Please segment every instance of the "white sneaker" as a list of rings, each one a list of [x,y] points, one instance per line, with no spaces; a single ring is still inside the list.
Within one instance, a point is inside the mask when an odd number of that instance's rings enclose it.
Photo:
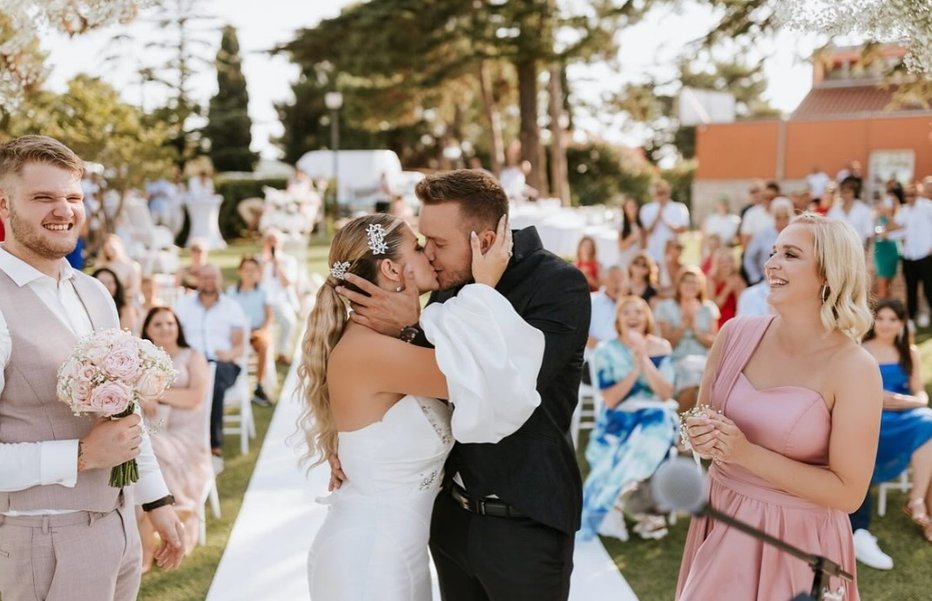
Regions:
[[[880,570],[889,570],[893,568],[893,561],[891,557],[881,551],[874,536],[868,531],[864,529],[859,529],[854,532],[853,537],[856,557],[858,561],[870,567]]]
[[[917,316],[916,325],[920,328],[925,328],[929,327],[930,323],[930,317],[927,313],[922,313]]]
[[[213,467],[214,475],[219,475],[223,471],[224,467],[224,460],[221,456],[211,455]]]

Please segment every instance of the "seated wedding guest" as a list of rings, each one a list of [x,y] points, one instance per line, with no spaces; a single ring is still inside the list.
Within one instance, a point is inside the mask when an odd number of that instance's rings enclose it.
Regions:
[[[191,261],[190,265],[182,267],[176,272],[176,286],[183,287],[188,290],[198,290],[198,274],[203,267],[208,264],[208,244],[206,240],[199,238],[195,238],[190,244],[189,249]]]
[[[190,553],[196,544],[204,509],[201,497],[206,484],[212,476],[211,455],[204,433],[208,416],[204,398],[208,387],[209,370],[204,355],[189,347],[174,312],[169,307],[155,307],[147,313],[142,326],[142,338],[151,341],[167,352],[178,375],[170,388],[156,401],[141,401],[140,405],[153,431],[152,442],[153,450],[169,489],[175,500],[174,508],[185,526],[184,534],[185,552]],[[151,568],[155,551],[158,547],[158,539],[146,512],[136,512],[142,544],[144,573]]]
[[[600,265],[599,265],[596,254],[596,245],[594,239],[588,236],[585,236],[580,239],[577,249],[575,265],[585,276],[589,287],[590,292],[598,291],[601,283]]]
[[[758,283],[744,289],[739,296],[736,308],[736,316],[765,316],[770,314],[771,310],[767,301],[770,290],[769,282],[765,279]]]
[[[674,292],[674,286],[684,266],[681,258],[684,247],[678,238],[674,237],[666,241],[664,248],[664,253],[663,260],[659,265],[659,293],[661,297],[666,298],[673,296]]]
[[[658,270],[657,266],[653,259],[647,251],[639,251],[633,258],[628,267],[628,288],[631,294],[641,297],[651,305],[658,294],[657,286]]]
[[[719,308],[719,317],[718,324],[719,328],[727,321],[736,315],[738,298],[747,286],[740,273],[733,249],[725,247],[718,250],[713,257],[713,261],[708,277],[708,295]]]
[[[862,347],[872,355],[879,365],[883,386],[883,407],[877,456],[871,481],[877,483],[893,480],[907,468],[912,467],[912,485],[904,511],[920,529],[924,538],[932,543],[932,519],[928,513],[932,503],[932,410],[928,406],[929,398],[924,388],[921,358],[907,327],[907,310],[900,300],[880,300],[874,310],[874,324],[864,337]],[[869,566],[879,569],[892,569],[894,560],[880,550],[875,538],[869,531],[872,507],[869,490],[860,508],[850,516],[857,559]]]
[[[106,268],[111,270],[123,285],[126,295],[127,303],[138,306],[140,293],[141,267],[138,262],[130,258],[126,252],[122,239],[117,234],[109,234],[106,238],[97,261],[95,263],[95,268]]]
[[[589,330],[589,338],[587,342],[587,348],[593,348],[600,342],[614,338],[617,334],[616,329],[616,321],[617,301],[623,296],[628,294],[627,278],[624,269],[614,264],[605,271],[604,284],[598,292],[592,294],[591,303],[591,309],[592,313]]]
[[[664,300],[657,304],[655,314],[662,335],[673,347],[672,355],[675,371],[675,394],[682,412],[694,406],[709,350],[713,343],[718,329],[719,312],[717,306],[708,299],[706,280],[700,269],[694,266],[683,267],[678,277],[673,298]]]
[[[272,308],[278,331],[278,338],[276,342],[277,362],[288,364],[292,351],[292,340],[298,320],[297,315],[299,304],[296,286],[299,269],[297,259],[283,250],[283,241],[281,232],[271,229],[264,234],[261,258],[262,272],[261,286],[265,289],[268,301]]]
[[[750,240],[744,254],[743,265],[749,286],[762,281],[764,274],[764,265],[773,252],[773,247],[778,235],[788,224],[793,215],[793,207],[791,201],[784,197],[778,197],[771,202],[770,207],[773,223],[758,231]]]
[[[239,362],[244,350],[246,318],[237,302],[221,293],[222,279],[219,268],[209,263],[199,270],[197,294],[182,297],[177,303],[175,311],[186,338],[191,347],[205,355],[208,361],[216,363],[216,369],[210,418],[211,451],[215,456],[222,457],[222,427],[223,401],[226,391],[233,386],[241,370]]]
[[[586,450],[590,471],[584,485],[581,536],[583,540],[592,538],[596,533],[628,540],[623,507],[618,506],[620,496],[635,485],[648,479],[668,456],[676,441],[678,429],[678,417],[674,408],[663,402],[672,396],[674,374],[670,343],[654,334],[653,316],[647,303],[638,296],[625,296],[620,299],[616,315],[617,338],[599,343],[593,357],[596,379],[605,404],[601,409]],[[667,532],[662,516],[641,515],[634,530],[646,538],[658,538]]]
[[[640,220],[639,211],[640,207],[637,199],[632,196],[626,196],[622,206],[622,226],[619,235],[619,254],[618,265],[623,268],[627,268],[634,256],[646,247],[646,233]]]
[[[92,273],[92,277],[100,281],[110,294],[113,299],[116,306],[120,322],[120,328],[129,331],[134,332],[137,324],[138,316],[135,306],[127,301],[125,290],[118,276],[110,268],[99,268]]]
[[[142,298],[141,309],[143,315],[147,315],[152,308],[165,306],[168,304],[161,298],[160,298],[156,289],[155,280],[152,275],[144,275],[141,280],[141,292]]]
[[[227,289],[227,295],[238,303],[246,316],[250,328],[249,341],[257,356],[256,385],[253,402],[262,406],[270,406],[271,403],[262,385],[264,380],[271,338],[269,330],[272,319],[272,309],[265,290],[260,284],[262,272],[259,260],[252,256],[245,256],[241,260],[238,270],[239,282]]]
[[[713,260],[716,253],[722,246],[721,239],[718,234],[703,234],[702,243],[702,258],[700,266],[703,273],[708,276],[712,269]]]

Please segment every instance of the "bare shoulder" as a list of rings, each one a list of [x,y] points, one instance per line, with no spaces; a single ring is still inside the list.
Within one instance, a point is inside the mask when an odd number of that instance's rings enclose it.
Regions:
[[[651,354],[668,354],[672,352],[672,347],[669,341],[661,337],[654,335],[649,335],[648,340],[650,347]]]
[[[841,345],[832,356],[829,367],[835,383],[838,388],[852,389],[867,386],[880,385],[881,379],[877,361],[869,351],[851,341]]]

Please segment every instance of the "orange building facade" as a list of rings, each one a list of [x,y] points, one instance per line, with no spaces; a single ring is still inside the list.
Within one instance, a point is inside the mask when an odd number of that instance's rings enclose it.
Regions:
[[[884,183],[894,171],[904,178],[920,179],[932,174],[932,110],[916,107],[890,110],[896,86],[882,87],[861,77],[846,77],[851,54],[849,49],[840,49],[829,61],[828,68],[823,64],[815,69],[813,88],[790,118],[703,125],[697,128],[696,153],[698,164],[693,187],[693,205],[694,223],[698,224],[720,198],[728,198],[733,211],[739,210],[747,201],[747,187],[753,179],[776,180],[786,195],[806,188],[805,177],[817,169],[833,177],[853,161],[859,162],[866,187],[861,196],[868,202],[882,191]]]

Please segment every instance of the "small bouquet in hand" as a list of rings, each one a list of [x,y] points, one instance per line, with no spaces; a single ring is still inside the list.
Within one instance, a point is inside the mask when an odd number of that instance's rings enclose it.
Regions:
[[[697,405],[692,408],[680,414],[680,436],[683,448],[686,450],[693,450],[689,441],[687,433],[687,421],[691,418],[709,418],[715,411],[708,405]]]
[[[57,395],[59,400],[69,405],[75,415],[91,413],[111,418],[121,418],[132,414],[139,400],[157,400],[170,386],[177,374],[167,353],[150,342],[136,337],[124,330],[107,329],[83,337],[58,372]],[[123,487],[138,480],[138,467],[135,459],[112,468],[109,483],[111,487]]]

